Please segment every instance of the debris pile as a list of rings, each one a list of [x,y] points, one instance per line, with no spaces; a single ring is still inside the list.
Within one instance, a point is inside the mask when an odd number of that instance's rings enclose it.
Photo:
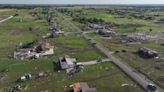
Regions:
[[[22,89],[20,85],[17,85],[13,87],[8,90],[7,92],[21,92]]]
[[[46,55],[50,55],[54,54],[54,46],[53,46],[49,43],[45,42],[47,43],[41,43],[37,46],[31,49],[21,51],[17,52],[14,52],[14,53],[13,57],[18,60],[31,59],[36,59]]]
[[[134,34],[128,34],[126,38],[126,41],[129,42],[136,42],[143,41],[147,41],[151,38],[153,38],[151,36],[143,33],[138,33]]]

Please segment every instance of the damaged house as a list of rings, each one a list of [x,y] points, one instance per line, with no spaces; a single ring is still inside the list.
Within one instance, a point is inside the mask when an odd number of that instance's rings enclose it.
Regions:
[[[158,56],[158,55],[157,51],[147,48],[143,47],[144,48],[139,48],[137,52],[139,55],[145,58],[157,58]]]
[[[59,69],[63,70],[67,70],[66,71],[68,75],[73,75],[78,72],[82,69],[83,69],[83,65],[80,65],[76,63],[76,59],[75,58],[71,58],[66,56],[64,57],[59,58],[59,60],[57,64]]]
[[[14,52],[13,58],[17,59],[17,60],[32,59],[36,59],[42,56],[50,55],[54,54],[54,46],[53,46],[49,43],[45,42],[47,43],[41,43],[37,46],[31,49],[26,50],[17,52]]]
[[[71,58],[64,56],[66,57],[60,57],[58,62],[60,67],[60,69],[67,69],[75,67],[76,63],[76,59],[75,58]]]
[[[59,36],[64,35],[64,31],[59,30],[61,29],[56,28],[52,30],[52,37],[56,37]]]
[[[103,29],[99,29],[101,30],[97,30],[96,33],[96,34],[103,35],[116,35],[116,32],[115,32],[111,30]]]

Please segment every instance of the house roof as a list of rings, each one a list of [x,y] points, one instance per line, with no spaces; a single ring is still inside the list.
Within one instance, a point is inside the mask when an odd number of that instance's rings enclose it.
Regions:
[[[76,63],[76,59],[74,58],[65,58],[67,64],[69,65],[73,65],[74,63],[75,61]]]
[[[80,83],[74,83],[73,88],[75,92],[79,92],[81,89]]]
[[[89,88],[88,84],[84,82],[80,82],[82,83],[75,83],[73,87],[74,87],[74,91],[77,92],[97,92],[96,89],[97,88]]]

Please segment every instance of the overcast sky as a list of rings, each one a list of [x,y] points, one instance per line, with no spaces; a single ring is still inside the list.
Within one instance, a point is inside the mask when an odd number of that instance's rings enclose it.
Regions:
[[[164,0],[0,0],[0,4],[164,4]]]

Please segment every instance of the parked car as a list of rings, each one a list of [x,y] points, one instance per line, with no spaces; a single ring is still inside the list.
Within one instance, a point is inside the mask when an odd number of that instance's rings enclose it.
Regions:
[[[148,84],[147,87],[148,90],[152,92],[155,92],[157,88],[155,85],[156,84]]]
[[[32,79],[32,75],[30,74],[24,74],[24,75],[20,77],[20,78],[16,81],[21,82],[28,80],[31,80]]]

